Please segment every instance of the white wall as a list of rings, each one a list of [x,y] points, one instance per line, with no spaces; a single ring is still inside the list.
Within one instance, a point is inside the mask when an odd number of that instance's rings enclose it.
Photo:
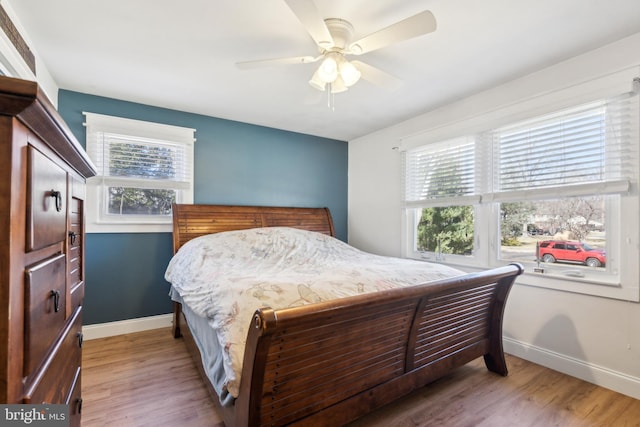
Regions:
[[[559,89],[640,64],[640,32],[615,43],[568,60],[551,67],[449,105],[394,126],[349,142],[349,192],[348,217],[349,243],[364,250],[380,254],[401,256],[401,155],[394,148],[401,144],[402,139],[421,132],[458,122],[552,90]],[[634,397],[640,399],[640,304],[516,284],[510,294],[504,320],[505,350],[510,353]]]

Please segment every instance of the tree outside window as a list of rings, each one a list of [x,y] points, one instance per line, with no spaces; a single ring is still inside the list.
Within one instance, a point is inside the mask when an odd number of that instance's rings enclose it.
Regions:
[[[151,180],[171,180],[176,178],[175,163],[175,149],[163,146],[129,143],[113,143],[109,145],[109,175],[113,177],[121,177]],[[108,213],[118,215],[171,215],[171,204],[176,202],[176,192],[172,189],[163,189],[115,186],[109,186],[108,191]]]

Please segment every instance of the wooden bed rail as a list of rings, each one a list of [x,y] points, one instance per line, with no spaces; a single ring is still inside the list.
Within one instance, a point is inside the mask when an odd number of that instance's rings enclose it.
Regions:
[[[253,325],[248,334],[240,393],[235,403],[235,426],[309,425],[318,426],[340,426],[441,377],[449,371],[483,355],[488,369],[501,375],[508,375],[502,345],[502,322],[506,298],[515,278],[524,271],[518,263],[500,268],[411,287],[389,290],[375,296],[362,295],[306,306],[275,311],[267,308],[256,311]]]

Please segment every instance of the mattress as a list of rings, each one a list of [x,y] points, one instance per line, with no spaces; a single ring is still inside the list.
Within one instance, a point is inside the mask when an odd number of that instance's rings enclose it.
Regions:
[[[177,291],[171,286],[169,295],[173,301],[182,304],[182,312],[187,320],[189,329],[198,348],[205,373],[214,389],[219,397],[220,403],[224,406],[232,406],[234,398],[227,389],[226,384],[226,377],[223,362],[223,353],[216,333],[214,329],[210,327],[207,319],[197,315],[184,302]]]

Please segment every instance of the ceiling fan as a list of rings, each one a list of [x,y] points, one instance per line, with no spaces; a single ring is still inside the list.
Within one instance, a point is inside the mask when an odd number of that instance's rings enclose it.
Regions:
[[[302,56],[240,62],[236,64],[241,70],[266,66],[311,63],[321,61],[309,82],[312,87],[331,94],[345,91],[362,78],[376,85],[393,89],[401,83],[399,79],[377,68],[357,60],[346,60],[349,55],[362,55],[398,42],[433,32],[438,27],[431,11],[424,11],[389,26],[353,42],[354,27],[346,20],[335,18],[322,19],[317,8],[312,0],[284,0],[288,6],[303,25],[317,45],[320,54],[313,56]]]

